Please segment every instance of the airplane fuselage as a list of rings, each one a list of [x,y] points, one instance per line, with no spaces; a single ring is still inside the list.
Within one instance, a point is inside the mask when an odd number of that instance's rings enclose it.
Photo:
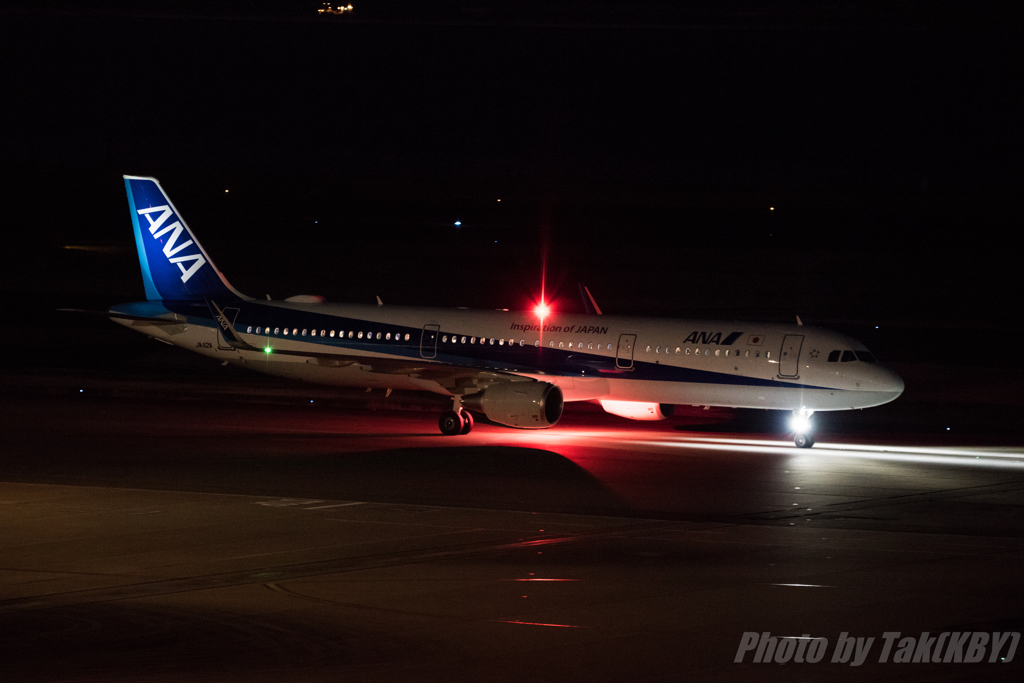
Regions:
[[[566,401],[600,400],[812,411],[844,410],[876,406],[894,400],[903,390],[902,379],[880,364],[855,359],[858,350],[864,358],[864,345],[842,334],[806,325],[555,314],[541,322],[533,313],[371,305],[246,300],[220,304],[236,335],[259,352],[231,347],[207,305],[185,302],[141,302],[112,307],[115,320],[177,346],[265,373],[335,386],[425,390],[451,396],[451,387],[430,379],[430,366],[464,368],[526,377],[558,385]],[[116,312],[139,317],[176,318],[181,324],[148,325],[144,321],[116,319]],[[410,372],[396,372],[394,361],[408,361]],[[374,359],[388,359],[392,364],[383,369],[374,366]],[[316,356],[284,355],[280,352],[309,352]]]

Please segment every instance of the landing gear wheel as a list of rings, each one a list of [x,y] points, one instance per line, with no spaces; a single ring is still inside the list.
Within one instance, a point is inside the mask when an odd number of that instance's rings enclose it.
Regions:
[[[795,445],[799,448],[809,448],[813,446],[815,442],[813,438],[809,435],[803,434],[797,434],[794,440]]]
[[[449,436],[460,435],[465,427],[465,423],[461,414],[454,411],[446,411],[439,417],[439,426],[442,434]]]
[[[464,410],[460,412],[464,422],[463,427],[459,434],[463,435],[468,434],[473,428],[474,424],[474,420],[471,414],[468,411]]]

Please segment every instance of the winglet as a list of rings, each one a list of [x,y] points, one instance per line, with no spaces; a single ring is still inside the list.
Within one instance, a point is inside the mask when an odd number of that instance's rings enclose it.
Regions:
[[[580,283],[578,284],[584,305],[587,314],[592,315],[602,315],[602,312],[588,288]]]

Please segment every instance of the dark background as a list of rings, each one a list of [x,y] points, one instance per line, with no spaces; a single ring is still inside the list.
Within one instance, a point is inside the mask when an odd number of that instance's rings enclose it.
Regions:
[[[1021,331],[1018,231],[1022,206],[1024,94],[1022,10],[1013,2],[761,3],[379,2],[360,0],[348,16],[319,16],[317,2],[86,2],[7,2],[0,11],[0,60],[3,94],[0,175],[5,262],[0,280],[8,318],[56,328],[70,324],[50,312],[60,306],[100,307],[143,297],[121,174],[156,175],[232,285],[251,295],[323,294],[331,300],[512,309],[531,306],[545,272],[547,292],[563,310],[582,310],[576,282],[587,284],[606,313],[794,320],[851,331],[887,360],[980,364],[1019,363],[1006,343]]]

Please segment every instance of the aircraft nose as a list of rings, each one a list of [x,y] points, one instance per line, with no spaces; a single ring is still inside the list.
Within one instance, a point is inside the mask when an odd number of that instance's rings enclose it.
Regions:
[[[880,372],[879,383],[879,388],[883,391],[894,393],[896,398],[903,393],[905,387],[903,379],[895,372],[887,368],[879,368]]]

